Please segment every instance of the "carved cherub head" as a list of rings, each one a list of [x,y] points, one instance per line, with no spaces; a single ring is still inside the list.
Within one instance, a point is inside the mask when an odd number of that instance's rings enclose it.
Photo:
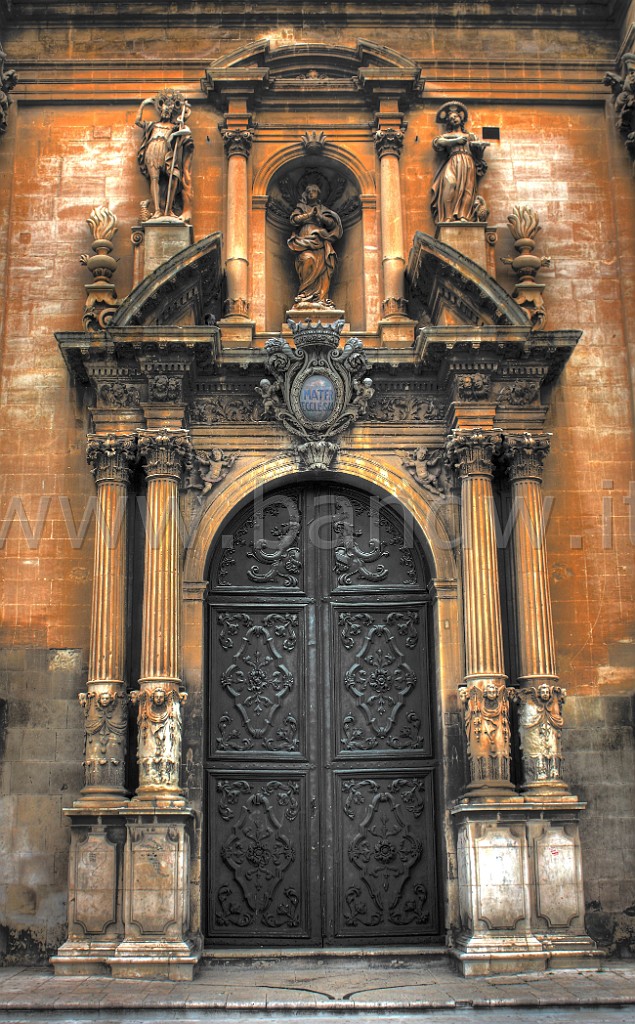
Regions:
[[[164,687],[160,686],[153,689],[151,698],[153,703],[157,706],[161,706],[166,702],[167,698],[167,692]]]
[[[308,203],[316,203],[320,201],[321,195],[321,189],[319,184],[312,182],[305,187],[303,196],[303,200]]]
[[[538,695],[541,700],[546,703],[550,699],[551,695],[551,687],[546,683],[542,683],[538,689]]]
[[[485,686],[483,691],[485,699],[491,702],[497,701],[498,696],[498,689],[495,683],[489,681]]]
[[[114,691],[110,689],[100,691],[97,695],[96,701],[99,706],[104,708],[109,706],[114,701],[115,697]]]

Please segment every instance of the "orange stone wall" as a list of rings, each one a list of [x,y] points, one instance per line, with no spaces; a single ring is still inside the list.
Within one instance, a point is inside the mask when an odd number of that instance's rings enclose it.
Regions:
[[[18,3],[1,40],[21,78],[9,114],[9,131],[0,141],[0,515],[25,515],[41,534],[28,543],[18,521],[3,536],[1,558],[0,705],[1,799],[0,941],[9,960],[43,955],[63,939],[68,835],[61,809],[73,801],[81,785],[82,719],[76,696],[86,679],[92,564],[92,518],[81,527],[94,487],[84,456],[88,417],[82,392],[71,384],[53,333],[80,329],[87,274],[77,258],[92,242],[84,220],[94,206],[107,203],[119,217],[117,288],[121,297],[131,288],[133,251],[128,236],[148,191],[135,163],[139,132],[133,125],[139,101],[166,84],[181,87],[193,104],[195,238],[222,229],[226,167],[216,112],[199,90],[198,81],[211,60],[265,35],[275,44],[315,41],[354,46],[359,36],[390,46],[421,63],[426,84],[421,102],[409,111],[401,168],[406,251],[416,230],[434,233],[428,195],[437,160],[431,148],[437,108],[448,98],[466,101],[472,131],[499,126],[501,139],[486,152],[490,169],[480,185],[498,230],[497,257],[514,251],[504,220],[515,204],[531,205],[541,217],[538,251],[552,256],[552,267],[542,272],[550,329],[582,328],[584,335],[551,395],[548,427],[554,438],[544,483],[550,506],[548,537],[555,628],[561,678],[570,695],[565,711],[566,776],[573,790],[589,801],[582,832],[590,933],[612,949],[635,950],[629,909],[635,902],[635,820],[633,806],[634,579],[635,525],[633,378],[635,363],[635,186],[628,156],[614,128],[608,90],[600,84],[603,71],[614,67],[620,24],[577,26],[575,20],[485,16],[452,23],[427,19],[382,24],[379,16],[285,17],[170,19],[153,3],[145,20],[21,17]],[[498,280],[511,292],[514,277],[498,260]],[[317,109],[309,127],[328,128],[326,117]]]

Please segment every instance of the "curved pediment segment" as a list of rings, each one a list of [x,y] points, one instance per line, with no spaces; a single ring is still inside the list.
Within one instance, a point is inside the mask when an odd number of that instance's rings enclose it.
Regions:
[[[355,48],[322,43],[299,43],[273,47],[268,39],[261,39],[216,60],[209,65],[201,82],[202,89],[217,106],[226,110],[231,95],[239,88],[257,102],[262,90],[271,104],[281,94],[298,96],[307,91],[327,94],[342,90],[368,103],[376,104],[378,92],[389,87],[392,93],[396,88],[401,106],[406,106],[423,88],[419,68],[413,60],[388,47],[360,39]]]
[[[452,247],[422,232],[416,232],[407,267],[411,314],[424,324],[438,325],[499,326],[528,326],[527,317],[511,296],[476,263]]]
[[[210,315],[218,315],[222,274],[221,251],[221,234],[217,232],[209,235],[178,253],[161,265],[144,279],[125,299],[111,322],[110,327],[150,325],[196,326],[205,324]]]

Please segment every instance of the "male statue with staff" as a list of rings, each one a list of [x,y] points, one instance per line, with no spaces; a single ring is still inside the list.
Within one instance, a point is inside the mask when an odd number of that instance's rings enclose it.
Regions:
[[[149,181],[153,208],[150,218],[170,217],[189,222],[191,217],[192,183],[191,167],[194,145],[191,132],[185,123],[190,116],[191,110],[189,103],[178,90],[166,89],[158,93],[156,97],[144,100],[140,106],[134,123],[143,130],[143,138],[137,157],[142,172]],[[159,116],[157,120],[144,120],[144,108],[153,105]]]

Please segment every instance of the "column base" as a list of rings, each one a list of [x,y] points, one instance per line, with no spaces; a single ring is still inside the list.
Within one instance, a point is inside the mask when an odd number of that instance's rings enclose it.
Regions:
[[[192,981],[200,960],[200,952],[195,951],[192,945],[185,942],[157,942],[148,949],[148,942],[142,941],[125,940],[119,946],[114,955],[108,959],[108,967],[113,978],[141,978],[157,980]]]
[[[460,974],[466,977],[484,976],[492,974],[513,974],[545,971],[547,965],[548,954],[537,939],[531,936],[521,939],[512,935],[471,936],[461,934],[449,954],[455,959]]]
[[[176,791],[167,791],[160,789],[140,788],[135,795],[129,802],[127,809],[143,813],[152,812],[156,810],[183,810],[188,809],[188,803],[181,790]]]

